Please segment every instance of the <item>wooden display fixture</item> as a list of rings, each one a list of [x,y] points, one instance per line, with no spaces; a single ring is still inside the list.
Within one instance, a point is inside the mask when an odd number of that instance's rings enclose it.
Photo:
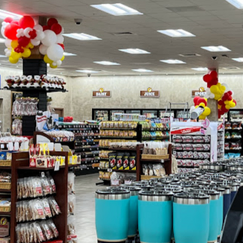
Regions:
[[[38,175],[42,171],[49,171],[55,182],[56,186],[56,193],[54,197],[58,204],[61,210],[61,214],[54,216],[52,219],[56,226],[59,233],[58,240],[62,240],[65,243],[67,242],[67,225],[68,203],[68,187],[67,189],[68,181],[68,152],[50,152],[50,155],[57,156],[65,156],[65,166],[60,167],[59,171],[56,171],[52,168],[29,168],[29,152],[21,152],[17,153],[12,153],[12,167],[2,167],[11,171],[11,190],[0,189],[0,193],[11,193],[11,212],[0,212],[0,216],[10,216],[10,243],[16,243],[16,237],[15,228],[17,224],[16,219],[16,212],[17,192],[17,179],[21,178]]]
[[[152,160],[165,160],[169,159],[169,154],[165,155],[160,155],[146,154],[142,154],[142,161],[143,159]]]

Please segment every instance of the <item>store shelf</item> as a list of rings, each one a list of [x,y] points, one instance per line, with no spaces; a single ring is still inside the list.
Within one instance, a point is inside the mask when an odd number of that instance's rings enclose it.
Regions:
[[[146,138],[142,138],[142,140],[146,141],[150,140],[148,141],[152,140],[150,141],[155,140],[159,140],[168,139],[171,137],[169,136],[164,136],[162,137],[154,137]]]
[[[110,150],[123,151],[136,151],[136,148],[109,148]]]
[[[225,152],[230,153],[240,153],[242,150],[243,149],[235,150],[228,149],[226,150],[225,148]]]
[[[117,127],[119,128],[100,128],[100,130],[129,130],[127,131],[131,130],[129,131],[135,131],[138,129],[136,128],[123,128]]]
[[[11,212],[0,212],[0,216],[7,216],[11,217]]]
[[[0,189],[0,193],[11,193],[11,189]]]
[[[131,170],[111,170],[114,172],[128,173],[135,173],[138,171],[134,170],[133,171]]]
[[[173,151],[180,152],[206,152],[210,153],[210,150],[179,150],[173,149]]]
[[[102,158],[100,157],[101,162],[102,160],[106,160],[109,161],[109,158]]]
[[[231,138],[233,137],[229,138],[225,138],[225,140],[241,140],[242,138],[243,137],[235,138]]]
[[[139,161],[149,163],[161,163],[162,161],[165,162],[170,162],[170,159],[155,159],[157,160],[149,159],[142,159]]]
[[[11,170],[11,166],[0,166],[0,170]]]
[[[142,129],[142,133],[144,131],[148,131],[152,132],[157,131],[170,131],[170,129],[165,129],[161,128],[163,129],[157,128],[146,128],[148,129],[144,128],[146,129]]]
[[[196,158],[175,158],[178,160],[200,160],[205,161],[206,160],[210,160],[210,158],[206,159]]]
[[[106,181],[110,181],[110,179],[98,178],[101,180]]]
[[[15,88],[4,88],[1,90],[9,90],[18,92],[22,92],[26,91],[31,92],[49,92],[47,93],[56,92],[69,92],[65,89],[61,89],[47,88],[48,89],[44,88],[24,88],[19,87]]]
[[[48,168],[36,167],[22,166],[23,167],[18,167],[17,170],[30,170],[41,171],[39,170],[43,171],[47,171],[54,170],[54,167]],[[65,165],[63,166],[58,167],[61,169],[63,169],[65,168]]]
[[[110,136],[100,136],[100,139],[122,139],[126,140],[130,139],[131,140],[137,140],[137,137],[124,137]]]

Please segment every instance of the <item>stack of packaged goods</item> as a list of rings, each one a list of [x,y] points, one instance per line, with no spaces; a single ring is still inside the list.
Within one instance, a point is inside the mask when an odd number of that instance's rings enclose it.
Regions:
[[[75,175],[73,172],[69,172],[68,175],[68,223],[67,227],[68,233],[67,231],[68,238],[68,242],[72,243],[76,243],[78,242],[75,225],[76,225],[75,214],[76,199],[75,192]]]

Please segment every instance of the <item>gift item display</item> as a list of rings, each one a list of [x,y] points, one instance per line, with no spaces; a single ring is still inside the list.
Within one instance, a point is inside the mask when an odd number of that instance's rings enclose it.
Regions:
[[[46,131],[45,133],[49,136],[53,138],[54,142],[70,142],[74,141],[75,137],[75,134],[73,132],[67,131]]]
[[[95,202],[96,204],[96,228],[98,240],[117,242],[122,242],[127,238],[131,240],[140,238],[140,242],[171,242],[172,238],[172,232],[174,232],[173,237],[175,241],[181,243],[185,242],[196,243],[216,242],[218,237],[221,233],[224,218],[227,213],[240,185],[242,185],[242,162],[240,158],[239,160],[220,161],[203,165],[201,169],[195,172],[174,175],[164,178],[146,181],[135,182],[130,185],[120,185],[120,187],[97,190]],[[129,218],[129,205],[136,203],[137,207],[133,209],[133,215],[137,215],[135,219]],[[119,231],[112,235],[112,222],[115,220],[119,225]],[[122,210],[122,216],[119,215],[120,211],[114,210],[119,206]],[[134,226],[134,233],[131,238],[130,229]],[[133,197],[135,188],[137,188],[137,198]],[[120,200],[114,200],[115,197]],[[136,233],[139,232],[139,237]]]
[[[37,108],[38,100],[37,98],[23,97],[18,97],[20,98],[15,98],[17,99],[13,102],[12,111],[12,115],[15,116],[35,116],[37,112]]]
[[[0,213],[3,212],[10,212],[11,210],[11,199],[7,198],[0,198]]]
[[[237,158],[241,156],[242,154],[242,122],[238,121],[234,121],[232,122],[226,122],[225,125],[225,159]]]
[[[113,121],[134,121],[136,122],[141,121],[145,121],[146,117],[145,115],[134,114],[118,113],[113,113],[113,117],[112,115]]]
[[[11,175],[10,173],[1,171],[0,174],[0,189],[4,189],[9,190],[11,189]]]
[[[29,139],[25,137],[17,136],[13,136],[9,133],[0,133],[0,142],[1,150],[16,151],[28,151],[29,147]],[[8,154],[5,154],[5,156],[1,158],[1,160],[5,160],[9,158],[6,158],[6,156]]]

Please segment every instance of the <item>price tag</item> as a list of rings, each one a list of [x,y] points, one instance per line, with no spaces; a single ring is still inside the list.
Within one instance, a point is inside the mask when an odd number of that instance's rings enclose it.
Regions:
[[[14,150],[19,151],[19,142],[15,142],[14,145]]]
[[[112,169],[108,168],[110,169],[107,169],[107,172],[112,172]]]
[[[119,185],[119,180],[113,180],[112,183],[112,185]]]
[[[164,163],[164,161],[165,160],[161,159],[161,163]]]
[[[1,144],[1,149],[4,149],[4,144]]]
[[[54,171],[59,171],[60,167],[60,163],[61,162],[57,161],[55,163]]]

